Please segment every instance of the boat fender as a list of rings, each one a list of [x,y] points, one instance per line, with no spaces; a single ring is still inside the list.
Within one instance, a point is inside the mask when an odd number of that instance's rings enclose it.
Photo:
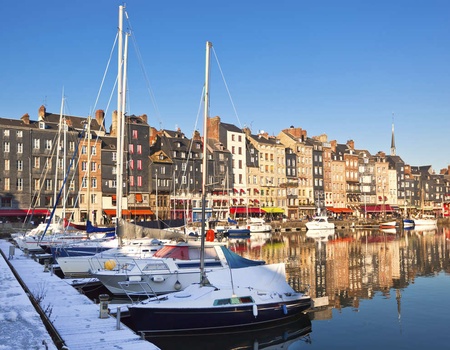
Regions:
[[[253,312],[253,316],[256,318],[258,315],[258,309],[256,304],[253,304],[252,310]]]
[[[182,284],[177,280],[174,285],[174,289],[178,291],[181,290],[182,286]]]
[[[106,261],[105,260],[104,267],[107,270],[113,270],[116,266],[116,262],[113,260],[111,259]]]
[[[214,242],[215,237],[215,233],[214,230],[210,229],[207,232],[206,237],[206,241],[209,242]]]
[[[288,313],[288,312],[287,308],[285,304],[284,305],[283,303],[282,308],[284,315],[287,315]]]
[[[164,280],[165,280],[163,276],[154,276],[150,279],[154,282],[159,283],[164,282]]]

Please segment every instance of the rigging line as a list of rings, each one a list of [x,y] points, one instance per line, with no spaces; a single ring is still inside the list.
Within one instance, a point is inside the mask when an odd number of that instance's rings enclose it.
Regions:
[[[115,47],[118,39],[118,33],[116,33],[115,39],[112,47],[110,53],[109,57],[101,82],[97,95],[94,105],[94,112],[95,110],[97,105],[100,97],[101,92],[103,88],[108,70],[111,62],[114,50]],[[115,86],[117,84],[114,84],[114,88]],[[108,105],[109,107],[109,102]]]
[[[240,127],[242,130],[242,125],[241,123],[236,109],[232,98],[227,84],[219,61],[215,51],[214,47],[212,47],[212,50],[215,58],[218,65],[219,70],[221,75],[227,92],[234,111]]]
[[[186,163],[188,162],[192,153],[191,153],[193,145],[193,144],[192,140],[198,125],[199,119],[201,114],[201,110],[203,99],[204,99],[205,87],[203,86],[201,95],[199,103],[197,115],[196,120],[194,126],[194,131],[191,139],[190,140],[188,156]],[[186,176],[186,174],[188,167],[186,166],[185,170],[184,168],[183,176]],[[180,190],[182,186],[182,185],[180,182],[178,190]]]
[[[147,90],[156,113],[156,117],[161,127],[162,125],[162,121],[159,109],[156,100],[154,93],[149,80],[148,75],[143,64],[143,61],[141,53],[137,44],[136,36],[135,35],[127,12],[125,11],[126,20],[129,27],[130,32],[134,34],[132,35],[131,35],[133,43],[134,48],[138,59],[139,65],[144,76]]]

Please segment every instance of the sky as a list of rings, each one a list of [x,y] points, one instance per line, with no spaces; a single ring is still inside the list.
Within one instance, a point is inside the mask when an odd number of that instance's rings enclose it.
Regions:
[[[328,139],[343,143],[354,139],[356,149],[364,149],[374,154],[381,150],[390,154],[392,127],[394,123],[396,152],[406,163],[414,166],[431,165],[436,172],[450,165],[449,139],[450,127],[450,2],[445,0],[406,0],[350,1],[320,0],[237,1],[169,0],[165,1],[131,0],[125,3],[109,0],[83,1],[17,1],[4,4],[0,35],[3,48],[0,69],[0,117],[18,119],[26,113],[36,120],[39,107],[45,104],[47,112],[59,114],[64,95],[64,114],[85,117],[98,109],[105,109],[107,131],[111,123],[111,113],[118,107],[114,84],[117,74],[117,33],[119,6],[124,4],[127,16],[123,28],[129,31],[127,89],[127,115],[147,115],[149,124],[157,129],[182,130],[188,138],[197,130],[202,131],[201,95],[205,79],[205,48],[207,40],[212,43],[210,78],[210,116],[220,116],[222,122],[250,128],[254,134],[264,130],[272,136],[291,126],[302,128],[311,136],[327,134]]]

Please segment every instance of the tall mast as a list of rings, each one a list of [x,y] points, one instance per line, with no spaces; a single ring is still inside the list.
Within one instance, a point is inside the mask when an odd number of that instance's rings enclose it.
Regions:
[[[91,201],[90,197],[91,181],[91,143],[90,145],[91,137],[91,128],[90,130],[91,122],[91,117],[89,114],[88,118],[87,123],[87,138],[88,136],[87,145],[87,156],[88,154],[87,161],[87,199],[87,215],[86,220],[91,222],[90,217],[90,205]]]
[[[205,211],[206,203],[206,192],[207,170],[207,137],[208,135],[207,128],[209,113],[209,82],[210,48],[212,47],[212,43],[206,41],[206,63],[205,78],[204,101],[204,120],[203,131],[204,135],[203,140],[203,148],[202,171],[202,202],[201,235],[201,260],[200,269],[201,273],[200,280],[201,284],[204,285],[209,283],[206,276],[204,269],[204,257],[205,237],[206,215]]]
[[[119,6],[119,15],[118,38],[118,67],[117,88],[118,92],[117,99],[117,132],[116,136],[117,140],[117,154],[116,161],[117,159],[116,176],[116,220],[115,224],[117,235],[119,232],[118,228],[119,226],[119,222],[122,216],[123,172],[123,136],[122,121],[123,117],[122,106],[123,103],[122,98],[122,73],[123,51],[123,6]]]

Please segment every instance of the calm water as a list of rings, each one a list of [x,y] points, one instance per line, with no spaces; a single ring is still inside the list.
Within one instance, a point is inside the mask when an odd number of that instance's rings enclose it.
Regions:
[[[329,305],[318,311],[308,314],[291,324],[270,329],[232,334],[221,334],[186,337],[148,338],[151,342],[163,349],[352,349],[437,349],[450,348],[450,283],[449,266],[450,228],[441,227],[436,230],[421,232],[415,230],[390,233],[373,230],[337,231],[332,235],[318,235],[314,237],[305,232],[283,233],[253,237],[250,241],[230,241],[230,247],[241,255],[252,259],[264,259],[267,263],[286,262],[288,282],[298,290],[309,284],[313,297],[328,297]]]

